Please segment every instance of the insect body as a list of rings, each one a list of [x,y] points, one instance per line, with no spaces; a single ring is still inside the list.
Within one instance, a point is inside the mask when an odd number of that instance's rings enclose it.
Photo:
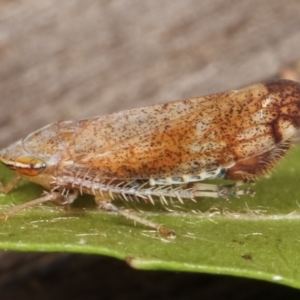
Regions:
[[[72,202],[80,192],[95,195],[96,202],[104,209],[112,210],[144,224],[164,231],[165,228],[119,209],[110,203],[116,196],[125,199],[142,199],[153,203],[156,196],[164,203],[168,197],[177,198],[180,202],[185,198],[192,199],[203,196],[224,198],[243,195],[246,191],[202,183],[206,178],[245,179],[253,179],[271,169],[275,162],[289,149],[292,138],[300,127],[300,84],[292,81],[284,80],[276,80],[263,84],[258,84],[239,90],[124,111],[80,121],[64,121],[51,124],[33,133],[0,151],[0,161],[19,175],[45,187],[50,192],[42,197],[14,208],[7,215],[13,214],[21,208],[47,201],[57,201],[63,204]],[[2,191],[7,191],[15,185],[15,181],[7,187],[2,187]]]

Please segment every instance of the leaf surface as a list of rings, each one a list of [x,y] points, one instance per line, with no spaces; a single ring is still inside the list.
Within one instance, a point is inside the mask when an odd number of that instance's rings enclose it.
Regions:
[[[277,166],[270,176],[260,178],[253,188],[257,194],[253,197],[245,196],[228,200],[200,199],[195,204],[188,201],[183,205],[176,203],[165,208],[157,205],[116,202],[116,205],[130,208],[135,213],[150,220],[160,223],[176,231],[177,239],[168,239],[151,230],[112,213],[103,212],[96,209],[91,196],[83,196],[67,211],[50,203],[27,209],[5,220],[0,220],[0,248],[5,250],[24,251],[71,252],[101,254],[127,260],[131,266],[142,269],[187,271],[226,274],[266,280],[300,288],[300,236],[299,232],[300,224],[300,159],[300,147],[294,147],[290,152]],[[40,187],[24,180],[14,191],[6,195],[0,194],[0,212],[5,212],[11,207],[39,197],[43,191]],[[0,177],[6,183],[12,174],[1,165]]]

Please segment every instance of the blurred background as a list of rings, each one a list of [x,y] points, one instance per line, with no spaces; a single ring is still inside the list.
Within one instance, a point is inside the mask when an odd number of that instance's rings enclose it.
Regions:
[[[70,119],[80,119],[130,108],[165,102],[233,89],[277,77],[297,78],[300,56],[300,0],[249,1],[245,0],[162,0],[143,1],[115,0],[25,0],[0,0],[0,147],[4,147],[19,138],[51,122]],[[293,289],[268,283],[231,277],[181,273],[134,271],[121,262],[105,257],[64,254],[39,254],[0,252],[0,296],[2,300],[18,296],[24,299],[62,299],[68,296],[74,299],[120,298],[124,299],[183,298],[190,296],[214,299],[252,299],[261,295],[271,296],[275,299],[299,299],[300,293]]]

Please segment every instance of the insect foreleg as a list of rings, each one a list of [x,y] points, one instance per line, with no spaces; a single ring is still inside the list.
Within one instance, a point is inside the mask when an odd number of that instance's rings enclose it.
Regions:
[[[21,180],[21,176],[17,174],[8,182],[8,183],[4,185],[0,182],[0,192],[7,194],[8,193],[17,186],[20,180]]]
[[[57,191],[54,191],[50,192],[46,192],[44,196],[41,197],[27,202],[16,206],[4,214],[0,215],[0,219],[6,219],[11,216],[24,209],[34,206],[38,205],[45,202],[52,201],[57,203],[61,205],[65,205],[70,204],[77,198],[78,193],[76,192],[72,193],[68,193],[65,195],[62,193]]]

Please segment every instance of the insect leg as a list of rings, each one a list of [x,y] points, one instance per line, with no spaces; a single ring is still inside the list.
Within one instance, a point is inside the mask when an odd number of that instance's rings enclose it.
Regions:
[[[24,209],[34,206],[38,205],[45,202],[52,201],[56,202],[63,205],[72,203],[76,198],[78,194],[79,193],[67,194],[69,195],[64,195],[60,192],[53,191],[48,193],[47,193],[43,196],[39,198],[32,200],[14,207],[10,210],[1,215],[0,214],[0,219],[5,219],[5,220],[9,217],[15,214]]]
[[[189,185],[195,192],[195,197],[207,197],[216,198],[227,199],[231,197],[238,197],[242,195],[252,195],[255,193],[249,188],[243,189],[239,189],[239,187],[244,185],[248,183],[243,181],[238,181],[238,182],[230,184],[224,185],[211,184],[203,183],[190,183]]]
[[[103,198],[97,197],[95,197],[96,202],[98,205],[99,209],[101,209],[107,211],[111,211],[116,213],[126,218],[143,225],[147,227],[152,228],[156,230],[160,233],[168,237],[169,238],[175,238],[176,236],[175,232],[172,230],[167,228],[160,224],[139,217],[134,214],[131,213],[117,207],[110,202],[108,201],[104,201]]]
[[[7,194],[8,193],[17,186],[17,185],[21,179],[21,176],[20,176],[16,174],[8,183],[4,185],[2,185],[1,181],[0,184],[0,192]]]

